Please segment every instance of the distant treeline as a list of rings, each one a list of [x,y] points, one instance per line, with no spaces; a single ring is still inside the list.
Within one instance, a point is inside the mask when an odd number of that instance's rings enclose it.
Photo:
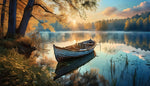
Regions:
[[[91,31],[95,30],[100,31],[150,31],[150,12],[145,12],[147,13],[141,13],[143,14],[139,15],[138,14],[132,17],[133,18],[121,19],[115,19],[105,20],[101,20],[96,22],[88,23],[77,23],[74,27],[72,24],[64,26],[57,21],[54,23],[50,24],[55,30],[56,31],[65,31],[78,30],[82,31],[86,30]],[[37,31],[51,31],[47,28],[48,29],[43,29],[43,26],[39,23],[37,27],[35,27],[39,30]]]
[[[150,12],[145,12],[147,13],[141,13],[143,14],[139,15],[138,14],[134,16],[131,18],[124,19],[120,19],[104,20],[95,22],[95,28],[96,30],[109,31],[107,30],[112,31],[117,31],[115,30],[119,31],[117,30],[122,31],[150,31]]]

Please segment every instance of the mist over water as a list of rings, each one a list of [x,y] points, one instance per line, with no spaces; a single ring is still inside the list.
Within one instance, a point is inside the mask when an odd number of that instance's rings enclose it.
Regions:
[[[74,44],[76,42],[84,41],[85,40],[92,39],[96,41],[97,45],[94,50],[96,54],[96,56],[85,64],[77,68],[76,71],[77,71],[82,74],[92,69],[96,69],[100,75],[104,76],[105,79],[109,81],[109,85],[126,86],[131,86],[135,85],[142,86],[149,86],[150,84],[150,32],[107,32],[87,31],[70,31],[66,32],[57,32],[53,33],[47,32],[40,32],[40,35],[42,39],[41,47],[48,50],[49,51],[43,53],[49,60],[50,58],[52,62],[53,60],[53,71],[51,72],[54,72],[57,66],[57,62],[54,55],[53,48],[53,44],[62,47]],[[64,74],[61,78],[69,76],[69,74],[65,75]]]

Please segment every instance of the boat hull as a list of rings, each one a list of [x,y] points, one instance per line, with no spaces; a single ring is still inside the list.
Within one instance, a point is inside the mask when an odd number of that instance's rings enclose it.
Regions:
[[[54,45],[53,44],[54,52],[56,59],[58,62],[63,61],[69,59],[73,59],[79,57],[84,56],[88,54],[89,54],[94,51],[94,48],[86,51],[72,51],[64,49],[58,48]]]
[[[54,78],[54,80],[66,74],[71,72],[71,71],[75,70],[85,64],[92,60],[95,56],[96,55],[95,52],[91,52],[90,54],[83,56],[80,58],[74,59],[76,60],[71,60],[63,62],[58,62],[57,66],[56,67],[55,74],[56,74]]]

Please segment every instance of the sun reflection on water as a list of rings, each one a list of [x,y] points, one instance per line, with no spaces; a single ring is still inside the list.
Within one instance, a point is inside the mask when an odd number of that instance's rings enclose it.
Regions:
[[[74,40],[73,42],[75,45],[76,41],[76,40]]]
[[[98,72],[111,82],[112,79],[116,79],[116,83],[119,83],[120,86],[122,86],[121,84],[126,82],[126,80],[123,80],[128,78],[130,80],[126,83],[132,83],[132,79],[135,78],[138,80],[143,80],[142,82],[146,81],[147,78],[144,78],[149,76],[145,74],[149,74],[150,76],[150,69],[149,71],[150,66],[144,65],[147,64],[149,65],[150,59],[149,57],[150,55],[150,51],[147,46],[148,45],[149,45],[147,41],[147,44],[139,44],[141,45],[135,44],[134,38],[133,40],[132,38],[131,40],[130,35],[127,35],[121,34],[121,36],[117,34],[113,35],[111,34],[107,36],[106,34],[102,35],[103,34],[96,34],[94,35],[93,33],[87,34],[68,33],[64,33],[62,38],[64,39],[62,41],[60,36],[58,36],[54,35],[53,40],[54,38],[54,42],[52,43],[48,43],[47,49],[49,49],[49,51],[47,52],[43,52],[46,57],[42,58],[48,61],[42,61],[45,62],[54,61],[53,64],[53,65],[57,65],[57,61],[55,59],[53,48],[53,43],[58,46],[63,47],[67,46],[83,41],[87,40],[91,38],[95,40],[97,42],[97,46],[95,47],[96,57],[86,64],[82,66],[77,69],[81,73],[83,73],[90,70],[90,69],[94,68],[99,70]],[[132,76],[137,73],[137,77]],[[42,59],[38,59],[39,62],[43,60]],[[143,41],[142,39],[139,40]],[[145,46],[144,47],[144,48],[141,47]],[[134,72],[135,70],[136,72],[136,73]],[[139,76],[140,78],[140,79],[138,78]],[[148,50],[143,50],[146,49]],[[47,60],[50,59],[52,60]]]

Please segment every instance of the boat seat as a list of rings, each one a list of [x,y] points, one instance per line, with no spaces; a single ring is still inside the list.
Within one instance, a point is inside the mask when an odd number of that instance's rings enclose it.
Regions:
[[[93,46],[95,44],[91,42],[86,42],[84,43],[77,43],[71,46],[65,47],[66,49],[71,50],[76,50],[74,51],[78,50],[82,50],[90,48],[90,46]]]

